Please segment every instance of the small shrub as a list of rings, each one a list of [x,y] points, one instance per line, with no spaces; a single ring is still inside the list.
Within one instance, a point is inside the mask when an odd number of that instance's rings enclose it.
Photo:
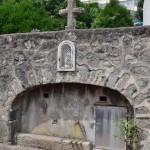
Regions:
[[[116,124],[119,128],[122,133],[122,135],[121,136],[116,133],[114,133],[114,136],[117,138],[124,139],[126,143],[127,147],[127,150],[130,150],[137,149],[137,148],[139,145],[140,137],[139,133],[138,128],[134,120],[135,119],[132,119],[128,121],[127,119],[123,118],[121,118]]]

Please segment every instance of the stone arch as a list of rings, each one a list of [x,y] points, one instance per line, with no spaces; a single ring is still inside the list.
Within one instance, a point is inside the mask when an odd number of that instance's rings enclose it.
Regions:
[[[40,85],[36,79],[35,79],[31,81],[35,84],[28,85],[30,84],[23,85],[17,80],[16,79],[12,80],[12,84],[13,84],[17,87],[18,87],[17,93],[12,93],[12,97],[6,101],[5,100],[4,106],[7,106],[8,104],[7,110],[9,110],[17,96],[23,93],[24,93],[24,91],[32,89],[38,86],[40,86],[52,83],[52,84],[65,83],[74,83],[85,84],[94,85],[102,87],[110,88],[110,89],[118,91],[118,92],[126,97],[131,105],[134,107],[134,103],[135,99],[138,95],[138,89],[137,85],[134,80],[132,76],[128,72],[126,73],[118,73],[118,70],[115,70],[111,72],[107,72],[108,75],[105,78],[102,73],[101,75],[101,70],[95,71],[91,71],[89,72],[87,68],[82,66],[82,67],[79,68],[78,72],[71,74],[72,73],[57,72],[53,78],[53,80],[47,81],[50,79],[44,79],[44,77],[42,75],[38,77],[41,78],[41,82]],[[44,70],[47,71],[44,73],[49,75],[49,70]],[[94,80],[98,78],[100,79],[96,80]],[[95,74],[94,76],[92,75]]]
[[[100,70],[96,71],[96,70],[89,71],[86,66],[79,66],[78,71],[74,72],[76,73],[72,73],[66,72],[68,73],[61,72],[57,72],[53,78],[44,78],[44,76],[41,76],[41,80],[42,82],[41,84],[37,83],[40,81],[34,80],[34,84],[23,86],[18,84],[18,81],[14,80],[16,84],[16,85],[20,86],[17,94],[11,97],[11,102],[9,99],[9,107],[5,110],[6,118],[8,115],[8,113],[16,96],[16,95],[20,95],[24,91],[29,89],[29,90],[40,85],[45,85],[50,83],[54,84],[63,83],[77,83],[84,84],[95,85],[112,89],[118,91],[118,92],[126,97],[133,108],[136,120],[137,120],[139,128],[141,128],[142,138],[142,140],[145,140],[149,131],[149,124],[146,118],[145,120],[144,118],[149,115],[149,110],[147,109],[149,105],[146,105],[149,103],[147,102],[143,104],[143,101],[141,104],[142,99],[147,99],[149,93],[148,92],[144,93],[145,94],[140,93],[139,88],[132,74],[127,71],[120,72],[117,70],[108,71],[107,68],[105,71],[107,72],[105,77],[103,76],[103,72]],[[48,71],[47,69],[45,74],[49,74],[49,69]],[[144,126],[143,122],[144,120],[145,124]],[[8,103],[8,101],[5,102]],[[95,74],[94,76],[92,75]]]
[[[76,124],[76,121],[80,121],[80,123],[84,126],[85,133],[80,134],[72,133],[70,130],[69,133],[61,133],[63,137],[68,137],[75,138],[76,136],[80,136],[79,138],[83,139],[88,137],[92,142],[93,138],[93,134],[86,135],[88,130],[93,133],[93,127],[91,130],[86,126],[87,122],[93,123],[94,121],[93,119],[94,115],[93,111],[95,106],[100,105],[122,107],[127,107],[129,112],[130,116],[133,115],[133,108],[128,100],[121,94],[117,91],[109,88],[103,87],[96,85],[81,83],[67,83],[62,83],[48,84],[36,86],[28,89],[17,95],[17,96],[13,102],[12,107],[12,114],[10,120],[16,119],[18,122],[18,129],[23,132],[27,133],[44,134],[53,136],[61,136],[56,133],[51,134],[52,130],[56,130],[55,128],[51,129],[48,125],[54,124],[58,122],[58,124],[65,124],[66,121],[69,129],[69,126],[72,130],[72,123],[70,123],[70,119],[72,119],[73,124]],[[101,102],[99,98],[100,95],[107,97],[107,102]],[[61,129],[65,130],[63,126],[61,126]],[[65,122],[61,121],[65,118]],[[53,107],[49,106],[53,104]],[[17,115],[14,117],[13,115]],[[63,131],[59,131],[59,133],[61,132]]]

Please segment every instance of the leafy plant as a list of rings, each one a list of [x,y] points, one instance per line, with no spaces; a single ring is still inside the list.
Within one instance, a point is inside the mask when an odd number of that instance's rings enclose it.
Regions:
[[[114,133],[114,136],[117,138],[124,139],[126,143],[127,147],[127,150],[132,150],[137,149],[140,139],[140,137],[139,133],[138,128],[134,120],[135,119],[128,120],[124,118],[121,118],[116,124],[119,128],[122,134],[121,136],[116,133]]]

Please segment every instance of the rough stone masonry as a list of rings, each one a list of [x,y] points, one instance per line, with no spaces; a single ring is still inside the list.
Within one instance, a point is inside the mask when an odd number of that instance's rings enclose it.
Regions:
[[[135,116],[138,126],[141,130],[142,140],[143,145],[147,139],[147,136],[150,131],[150,75],[150,27],[137,27],[133,28],[102,29],[98,30],[73,30],[52,32],[17,34],[3,35],[0,36],[0,121],[0,142],[8,142],[10,138],[11,129],[9,125],[10,121],[9,114],[12,105],[17,96],[27,90],[37,86],[52,83],[80,83],[100,86],[109,88],[117,91],[126,97],[134,109]],[[58,46],[63,40],[68,40],[74,42],[76,50],[76,68],[74,72],[57,72],[57,52]]]

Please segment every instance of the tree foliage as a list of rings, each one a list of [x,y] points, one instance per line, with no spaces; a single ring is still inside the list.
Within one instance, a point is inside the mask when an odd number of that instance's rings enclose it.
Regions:
[[[9,33],[25,32],[29,32],[33,29],[38,29],[41,31],[48,31],[61,30],[65,29],[66,23],[67,23],[67,19],[60,16],[59,15],[59,10],[67,7],[67,0],[0,0],[0,34]],[[128,10],[122,6],[120,6],[117,0],[111,0],[111,3],[107,5],[105,9],[101,10],[98,5],[98,3],[94,3],[86,4],[83,3],[79,0],[77,0],[77,7],[82,7],[85,9],[85,13],[81,16],[77,18],[77,28],[88,28],[111,27],[132,26],[132,20],[130,16],[130,14]]]
[[[76,0],[76,3],[77,7],[83,7],[85,9],[85,13],[80,17],[78,17],[77,22],[77,28],[91,28],[91,25],[94,20],[100,11],[101,9],[99,8],[98,3],[94,3],[86,4],[82,3],[80,0]],[[39,0],[31,0],[36,7],[41,8],[41,7],[45,9],[49,14],[49,15],[57,18],[61,18],[58,13],[60,9],[63,9],[67,7],[67,0],[41,0],[43,1]],[[64,20],[67,20],[65,17]]]
[[[92,24],[94,20],[100,12],[101,10],[98,5],[98,3],[92,3],[88,4],[82,4],[81,7],[83,7],[85,10],[84,14],[78,19],[78,22],[82,22],[84,24],[84,28],[88,28],[87,29],[92,27]]]
[[[60,18],[56,18],[49,16],[47,12],[42,8],[36,8],[30,0],[22,0],[19,2],[14,1],[16,0],[5,0],[7,1],[3,1],[0,6],[0,34],[8,33],[25,32],[29,32],[33,29],[39,29],[40,31],[44,31],[57,30],[64,29],[65,23],[65,21],[64,20]]]
[[[118,1],[119,0],[111,0],[110,3],[109,2],[103,10],[101,10],[101,11],[94,21],[92,25],[93,28],[101,28],[99,27],[106,28],[123,27],[133,26],[133,22],[132,18],[130,14],[130,11],[125,8],[125,7],[120,5]]]
[[[66,8],[67,4],[67,0],[31,0],[31,1],[34,5],[35,6],[38,8],[42,8],[41,7],[45,9],[49,14],[51,16],[60,17],[58,12],[59,12],[60,9],[62,9]]]
[[[137,17],[139,21],[143,21],[143,8],[144,0],[140,0],[138,1],[137,12]]]

